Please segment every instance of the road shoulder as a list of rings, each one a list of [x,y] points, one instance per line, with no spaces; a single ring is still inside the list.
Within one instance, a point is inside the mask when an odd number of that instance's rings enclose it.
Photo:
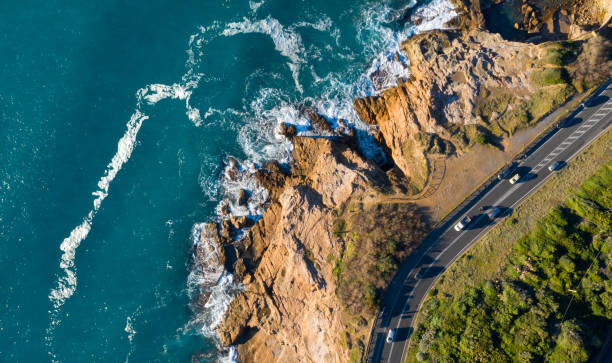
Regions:
[[[439,294],[455,295],[469,287],[473,287],[498,275],[505,266],[504,262],[511,251],[515,241],[532,228],[552,207],[562,204],[567,196],[567,191],[578,187],[606,161],[612,159],[612,130],[609,130],[584,150],[563,169],[556,174],[518,206],[512,214],[485,234],[480,240],[475,243],[443,273],[432,289]],[[416,343],[411,341],[406,360],[410,362],[415,361]],[[418,326],[423,313],[420,311],[414,326]]]

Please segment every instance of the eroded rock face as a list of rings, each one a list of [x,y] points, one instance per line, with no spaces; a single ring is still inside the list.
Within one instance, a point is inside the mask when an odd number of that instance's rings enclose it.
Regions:
[[[243,361],[324,362],[345,362],[349,352],[338,343],[343,327],[338,299],[335,294],[336,284],[331,264],[325,260],[329,254],[338,254],[341,247],[333,234],[333,217],[331,211],[370,184],[385,176],[379,168],[341,141],[326,139],[295,138],[293,173],[271,191],[271,195],[278,196],[267,209],[263,216],[237,247],[243,257],[239,262],[247,266],[241,277],[246,290],[233,300],[219,329],[219,336],[224,344],[240,344],[240,356]]]
[[[348,360],[348,349],[339,343],[347,325],[343,318],[343,309],[336,294],[336,280],[328,256],[340,256],[342,247],[334,233],[334,212],[373,187],[392,184],[408,175],[418,187],[424,185],[427,174],[428,154],[461,152],[460,147],[453,144],[452,137],[457,127],[482,123],[475,110],[484,92],[507,92],[517,97],[534,93],[534,87],[530,80],[531,67],[541,51],[536,45],[505,41],[498,35],[482,31],[484,23],[479,0],[467,5],[458,0],[460,15],[449,25],[458,31],[439,31],[413,37],[403,45],[410,61],[411,78],[398,86],[383,92],[380,96],[355,100],[355,110],[364,121],[379,128],[377,139],[396,165],[386,174],[376,165],[361,156],[348,129],[344,137],[322,117],[311,113],[307,116],[317,130],[330,138],[307,138],[298,136],[294,126],[281,124],[278,131],[293,142],[293,160],[289,172],[276,163],[268,163],[255,173],[255,179],[268,190],[269,200],[264,214],[238,242],[232,240],[236,230],[250,225],[246,218],[231,220],[206,229],[207,236],[215,240],[205,252],[214,257],[217,245],[230,251],[232,256],[218,256],[224,263],[233,262],[229,268],[246,289],[231,302],[218,331],[222,344],[238,346],[240,360],[246,362],[344,362]],[[240,170],[235,163],[228,168],[227,177],[235,177]],[[501,115],[493,111],[489,117],[494,120]]]
[[[380,96],[354,100],[354,105],[358,114],[365,122],[378,125],[380,130],[378,138],[388,149],[395,164],[408,176],[418,180],[422,176],[414,174],[422,169],[424,147],[415,137],[420,133],[434,134],[443,138],[450,138],[449,125],[475,124],[481,122],[474,114],[475,103],[482,89],[494,90],[503,89],[518,95],[533,92],[533,87],[529,79],[529,66],[537,50],[534,45],[505,41],[499,35],[477,30],[473,30],[461,36],[452,32],[434,32],[415,36],[404,43],[404,49],[410,60],[412,78],[397,87],[384,91]]]

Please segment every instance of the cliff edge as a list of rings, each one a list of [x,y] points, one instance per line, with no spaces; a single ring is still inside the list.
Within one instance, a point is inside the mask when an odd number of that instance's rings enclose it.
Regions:
[[[223,345],[237,345],[240,361],[323,362],[360,361],[380,295],[400,262],[418,245],[429,229],[428,212],[410,204],[377,204],[371,202],[392,194],[415,193],[427,186],[433,157],[464,153],[477,143],[503,149],[503,140],[521,129],[532,126],[544,115],[612,73],[610,41],[594,32],[577,41],[518,42],[486,30],[487,17],[482,7],[491,8],[499,3],[475,1],[456,4],[461,13],[452,23],[452,29],[414,36],[403,44],[403,51],[409,56],[411,77],[377,96],[354,100],[355,110],[364,121],[378,128],[377,139],[392,163],[391,169],[384,169],[361,154],[353,137],[334,131],[321,116],[311,114],[312,125],[333,136],[322,138],[299,137],[291,126],[280,125],[281,132],[293,142],[293,160],[288,171],[276,163],[269,163],[256,173],[257,182],[268,190],[269,198],[264,215],[257,222],[244,218],[229,218],[220,223],[209,223],[200,237],[214,242],[198,246],[212,246],[218,263],[224,265],[245,287],[231,303],[217,331]],[[246,193],[238,199],[249,198]]]

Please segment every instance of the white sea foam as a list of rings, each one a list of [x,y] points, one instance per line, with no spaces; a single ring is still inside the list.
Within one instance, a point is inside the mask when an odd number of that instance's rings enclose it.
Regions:
[[[286,28],[276,19],[269,16],[267,18],[253,22],[245,17],[242,22],[237,22],[229,23],[221,34],[228,37],[238,34],[259,33],[269,35],[275,45],[275,49],[290,60],[288,64],[292,74],[296,87],[301,94],[303,89],[299,81],[300,66],[306,62],[302,55],[304,49],[300,35],[288,28]]]
[[[234,167],[227,165],[225,176],[222,183],[222,190],[223,200],[228,202],[231,214],[235,216],[261,216],[264,212],[264,206],[268,199],[268,191],[259,184],[253,176],[257,169],[256,165],[251,161],[247,161]],[[240,190],[246,190],[250,193],[246,206],[239,205],[237,196]],[[228,171],[232,168],[231,172]]]
[[[238,361],[238,356],[237,349],[233,346],[229,346],[225,355],[220,355],[218,358],[218,363],[237,363]]]
[[[420,33],[431,30],[438,29],[445,29],[447,23],[458,15],[455,8],[454,4],[447,0],[433,0],[428,4],[417,9],[412,16],[413,21],[418,20],[419,24],[414,26],[413,25],[412,33]]]
[[[188,277],[188,286],[199,289],[207,288],[215,285],[219,280],[224,272],[223,266],[220,264],[219,255],[215,241],[209,238],[203,238],[201,234],[204,224],[196,224],[192,229],[192,240],[197,249],[198,260],[197,261],[197,268],[192,270]],[[192,292],[196,292],[196,290],[192,290]]]
[[[262,1],[258,2],[250,0],[249,2],[249,6],[250,8],[253,12],[257,12],[258,9],[263,5],[265,1]]]
[[[324,15],[318,19],[316,23],[304,21],[298,22],[289,29],[294,29],[302,27],[310,27],[314,29],[322,32],[326,32],[330,31],[333,25],[333,21],[329,17]]]
[[[136,110],[132,115],[126,125],[126,130],[123,136],[119,139],[116,152],[107,166],[104,174],[97,183],[98,189],[91,193],[94,197],[92,208],[80,224],[71,231],[68,237],[64,239],[60,245],[62,253],[60,265],[62,272],[58,277],[57,286],[50,291],[49,298],[54,308],[48,333],[59,323],[57,316],[58,309],[73,295],[76,290],[78,281],[75,269],[75,256],[77,248],[88,235],[92,227],[93,221],[104,200],[108,195],[110,185],[124,165],[130,158],[136,144],[137,136],[143,122],[149,117],[142,111],[143,103],[154,105],[161,100],[166,98],[177,99],[185,101],[186,113],[189,119],[197,126],[202,122],[199,110],[190,105],[190,98],[193,91],[197,86],[202,76],[193,69],[198,63],[193,52],[204,43],[196,41],[196,37],[192,36],[190,40],[189,57],[187,61],[188,70],[180,82],[172,85],[152,84],[138,90],[136,94],[137,100]]]
[[[192,230],[192,236],[198,257],[188,276],[188,292],[191,300],[196,302],[194,307],[195,317],[187,324],[186,329],[194,329],[198,331],[204,336],[216,341],[219,354],[216,361],[223,362],[235,362],[238,358],[234,347],[221,347],[216,332],[217,328],[222,321],[228,306],[236,295],[244,290],[243,285],[233,280],[233,275],[225,271],[223,267],[219,262],[219,257],[216,243],[210,238],[202,237],[202,229],[205,224],[196,224]],[[201,301],[204,295],[206,301]]]
[[[187,81],[183,83],[175,83],[171,85],[159,84],[153,84],[139,90],[139,100],[145,100],[149,105],[153,105],[164,99],[177,99],[185,101],[186,114],[196,127],[201,126],[202,120],[199,109],[191,106],[190,99],[193,91],[199,82],[201,76],[197,75],[195,76],[187,77]]]
[[[238,293],[244,291],[244,287],[240,283],[234,282],[232,274],[224,273],[216,285],[212,289],[210,297],[204,307],[206,313],[203,315],[204,323],[203,330],[204,334],[209,336],[216,333],[216,329],[222,321],[226,311],[234,296]]]
[[[63,240],[60,247],[63,253],[60,262],[60,267],[63,271],[63,276],[58,277],[57,287],[51,290],[49,297],[55,309],[57,309],[63,305],[65,301],[73,295],[76,290],[77,284],[76,272],[74,270],[74,263],[76,251],[80,244],[87,236],[91,228],[93,220],[103,201],[108,195],[109,186],[123,166],[129,159],[135,146],[136,138],[143,121],[149,118],[137,110],[132,116],[126,126],[126,131],[123,136],[119,141],[117,147],[117,151],[107,166],[104,176],[97,182],[98,190],[92,193],[95,197],[92,208],[79,226],[73,229],[68,237]]]
[[[124,330],[128,335],[129,336],[127,336],[130,343],[131,344],[135,335],[136,335],[136,331],[133,326],[132,323],[132,319],[131,317],[127,317],[126,320],[126,324]]]

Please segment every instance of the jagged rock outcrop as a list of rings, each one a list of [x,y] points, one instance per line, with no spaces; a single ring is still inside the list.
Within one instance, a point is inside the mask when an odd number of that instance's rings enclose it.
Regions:
[[[215,242],[202,251],[203,256],[216,256],[246,288],[231,303],[217,333],[224,345],[237,345],[241,362],[346,362],[351,348],[347,336],[347,313],[338,296],[339,273],[333,269],[348,259],[342,257],[345,247],[335,231],[338,211],[364,201],[361,196],[374,190],[393,189],[408,176],[414,188],[419,189],[427,183],[429,160],[435,154],[462,153],[470,144],[466,130],[487,130],[498,119],[522,105],[537,89],[531,76],[533,69],[545,67],[539,61],[547,50],[537,45],[504,40],[500,35],[487,32],[479,1],[458,2],[459,15],[450,25],[455,30],[437,31],[412,37],[402,46],[410,61],[411,78],[377,96],[355,100],[355,110],[364,121],[378,127],[377,138],[395,165],[387,173],[361,155],[350,132],[337,130],[344,124],[339,120],[336,129],[323,117],[307,109],[302,110],[316,130],[316,138],[300,137],[294,125],[279,124],[279,133],[293,142],[293,160],[288,170],[274,162],[265,164],[253,176],[268,191],[269,201],[264,213],[238,242],[233,240],[238,231],[254,223],[248,218],[227,218],[226,222],[208,225],[203,233]],[[415,241],[395,256],[405,256],[425,233],[426,227],[421,225],[414,234]],[[231,160],[225,177],[235,177],[239,172],[238,164]],[[371,316],[360,316],[359,329],[368,331],[366,319]],[[245,191],[238,199],[239,204],[247,203],[250,195]],[[504,123],[499,123],[500,133],[511,133]],[[591,53],[600,56],[602,47],[594,46]],[[356,224],[364,219],[353,216],[351,223]],[[483,114],[483,105],[493,110]],[[499,100],[505,102],[503,108],[496,104]],[[360,212],[369,213],[377,208],[371,208]],[[364,341],[354,345],[362,349]],[[554,84],[555,89],[565,87]]]
[[[245,286],[245,290],[233,300],[218,331],[222,342],[227,345],[240,343],[239,352],[242,361],[323,362],[345,362],[349,352],[337,343],[344,328],[342,309],[335,293],[336,281],[332,273],[333,266],[327,261],[327,256],[340,254],[341,245],[333,233],[333,210],[374,183],[384,180],[384,173],[374,164],[341,140],[295,137],[294,142],[292,173],[288,176],[281,175],[279,171],[263,171],[261,177],[267,181],[273,198],[262,218],[236,246],[239,258],[237,265],[245,265],[244,269],[235,268],[235,274]]]
[[[425,182],[426,174],[425,156],[426,146],[419,142],[419,134],[425,133],[448,139],[451,135],[450,125],[478,124],[482,121],[474,114],[475,105],[483,89],[488,91],[507,90],[517,95],[531,93],[534,88],[529,80],[530,67],[534,56],[538,51],[534,45],[505,41],[499,35],[477,30],[462,35],[452,32],[434,32],[415,36],[407,41],[403,47],[410,60],[411,79],[394,88],[384,91],[381,95],[355,100],[354,105],[358,114],[365,122],[378,125],[380,132],[378,139],[386,145],[394,162],[403,172],[420,186]]]
[[[411,77],[404,82],[375,96],[355,100],[354,106],[361,119],[367,123],[379,125],[378,139],[394,162],[419,190],[426,184],[430,165],[428,158],[432,145],[422,141],[431,139],[430,135],[450,146],[447,152],[461,152],[469,143],[455,137],[462,125],[477,125],[478,133],[491,133],[490,122],[500,116],[498,111],[490,112],[484,121],[478,107],[483,103],[503,102],[494,100],[497,95],[506,94],[511,100],[503,111],[512,111],[541,88],[542,84],[535,84],[531,76],[534,70],[541,71],[541,67],[559,67],[559,63],[545,65],[548,45],[504,40],[501,35],[488,32],[481,8],[502,5],[497,1],[478,0],[472,1],[454,0],[459,15],[447,25],[453,29],[417,35],[407,40],[402,47],[410,62]],[[527,25],[516,25],[520,28],[529,27],[529,37],[540,40],[571,38],[569,25],[573,25],[582,38],[589,31],[598,28],[608,20],[612,2],[588,0],[573,0],[561,6],[535,0],[523,0],[521,11]],[[599,80],[607,76],[607,64],[602,70],[594,69],[585,60],[566,67],[579,91],[584,79],[588,85],[593,83],[586,74],[594,72]],[[495,125],[492,132],[499,138],[513,133],[505,125]],[[594,47],[599,53],[609,51],[609,46],[600,44]],[[566,90],[557,97],[563,102],[574,90]],[[588,71],[577,80],[572,76],[586,67]],[[568,21],[568,27],[559,27],[559,19]],[[541,115],[535,112],[532,116],[535,122]],[[569,53],[581,51],[564,50]]]

